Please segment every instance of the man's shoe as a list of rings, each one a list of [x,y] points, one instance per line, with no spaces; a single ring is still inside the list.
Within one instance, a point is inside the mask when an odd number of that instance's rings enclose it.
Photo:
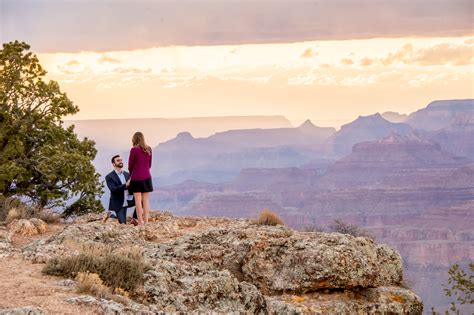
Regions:
[[[103,219],[103,223],[107,222],[107,221],[110,217],[111,216],[111,212],[109,211],[107,211]]]
[[[131,224],[133,224],[135,226],[139,225],[138,224],[137,220],[133,218],[131,220]]]

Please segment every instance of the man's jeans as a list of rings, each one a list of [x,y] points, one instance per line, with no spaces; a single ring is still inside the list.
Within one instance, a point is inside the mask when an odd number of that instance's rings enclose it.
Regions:
[[[116,211],[116,213],[119,223],[122,224],[126,224],[127,207],[124,207]],[[135,209],[133,214],[133,218],[137,219],[136,209]]]

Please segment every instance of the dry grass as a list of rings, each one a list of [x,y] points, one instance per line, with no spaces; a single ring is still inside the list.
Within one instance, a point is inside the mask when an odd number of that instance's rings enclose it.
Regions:
[[[100,239],[107,243],[108,242],[116,242],[116,241],[121,235],[120,231],[115,229],[111,230],[105,231],[101,234]]]
[[[6,218],[6,222],[9,223],[10,223],[15,220],[26,219],[28,216],[26,209],[23,207],[18,207],[20,208],[13,207],[8,210],[8,213]]]
[[[80,272],[76,277],[77,284],[76,287],[77,292],[80,293],[96,296],[97,297],[115,301],[124,305],[129,304],[128,296],[129,298],[128,292],[120,288],[114,290],[116,294],[112,294],[110,288],[106,286],[98,274],[94,273],[84,272]]]
[[[47,262],[43,272],[50,275],[55,275],[69,277],[71,278],[76,276],[81,272],[86,272],[98,274],[106,286],[110,287],[114,290],[118,288],[128,291],[132,295],[138,292],[139,288],[143,285],[143,278],[144,274],[150,268],[144,261],[140,251],[137,249],[121,249],[114,252],[109,248],[89,246],[85,248],[77,255],[66,257],[56,257]]]
[[[37,231],[38,229],[38,234],[42,234],[46,232],[47,230],[47,225],[43,220],[36,218],[32,218],[28,220],[36,227]]]
[[[110,293],[108,287],[104,285],[98,274],[94,273],[86,272],[79,272],[76,277],[77,284],[76,287],[78,293],[90,294],[91,295],[102,298],[106,298]]]
[[[129,297],[129,293],[125,290],[121,288],[117,288],[114,290],[114,294],[115,293],[119,295],[127,298]]]
[[[307,298],[304,296],[292,296],[291,301],[295,303],[300,303],[306,301]]]
[[[11,233],[26,236],[37,235],[46,232],[47,226],[44,222],[38,219],[34,218],[32,219],[16,219],[9,223],[8,227]]]
[[[259,216],[256,222],[257,224],[262,225],[274,226],[279,225],[285,225],[284,221],[275,213],[267,209],[264,209],[259,215]]]
[[[351,235],[355,237],[365,237],[371,239],[375,241],[375,237],[371,232],[356,225],[354,225],[347,223],[340,219],[337,219],[333,221],[333,222],[329,227],[331,231],[336,232],[343,234],[347,234]]]
[[[23,219],[32,217],[34,213],[34,209],[23,202],[16,198],[10,197],[8,198],[3,198],[2,203],[0,207],[1,211],[0,212],[0,220],[9,223],[17,219]]]
[[[39,212],[37,217],[45,222],[49,224],[57,224],[61,222],[61,215],[53,211],[49,210],[44,210]]]
[[[309,225],[303,228],[304,233],[305,232],[325,232],[325,229],[323,227],[316,225]]]
[[[25,203],[15,198],[4,198],[0,200],[0,221],[6,221],[7,224],[17,220],[35,218],[41,219],[43,221],[50,224],[58,224],[61,220],[61,215],[51,210],[42,210],[40,211],[32,206]]]

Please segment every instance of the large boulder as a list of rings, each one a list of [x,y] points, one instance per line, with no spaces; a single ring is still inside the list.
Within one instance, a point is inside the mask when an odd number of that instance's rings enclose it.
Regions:
[[[260,239],[251,247],[244,260],[242,270],[247,280],[255,284],[265,292],[305,292],[325,288],[333,289],[342,288],[359,288],[375,287],[383,285],[399,285],[402,280],[402,259],[398,253],[386,245],[380,245],[367,238],[355,238],[351,236],[337,233],[293,233],[289,236],[269,235]]]
[[[296,292],[306,292],[320,289],[357,288],[375,287],[383,285],[399,285],[402,280],[402,260],[398,253],[386,245],[380,245],[369,239],[334,233],[311,233],[297,232],[284,227],[271,227],[253,225],[230,227],[211,229],[201,233],[186,235],[172,242],[160,245],[144,254],[151,261],[157,258],[167,260],[183,266],[196,266],[205,270],[227,270],[240,280],[252,283],[265,293]]]
[[[378,244],[369,239],[335,233],[299,232],[283,226],[262,226],[254,224],[250,221],[219,218],[176,217],[166,214],[144,227],[124,226],[99,222],[80,223],[68,226],[59,234],[33,243],[23,248],[24,257],[41,262],[56,256],[73,255],[79,252],[84,244],[114,248],[137,246],[142,249],[145,260],[152,268],[144,275],[144,292],[147,299],[147,305],[136,304],[133,308],[143,313],[170,312],[202,313],[211,312],[229,313],[234,312],[257,313],[320,313],[396,313],[421,314],[422,305],[420,300],[412,291],[399,287],[402,280],[402,261],[399,254],[388,246]],[[115,304],[101,302],[104,308],[111,312],[120,307]]]
[[[266,309],[265,300],[261,292],[252,284],[245,282],[240,282],[226,270],[207,270],[194,266],[185,266],[164,260],[158,262],[152,271],[148,272],[145,276],[145,290],[150,302],[158,306],[162,309],[168,312],[188,312],[192,311],[205,312],[211,310],[221,312],[245,312],[258,313]]]

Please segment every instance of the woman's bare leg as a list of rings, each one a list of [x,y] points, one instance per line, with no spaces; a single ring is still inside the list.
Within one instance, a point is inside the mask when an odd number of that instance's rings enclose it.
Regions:
[[[142,203],[142,193],[138,192],[136,192],[135,194],[134,192],[135,204],[137,213],[138,225],[143,225],[143,218],[142,214],[143,210]]]
[[[150,216],[149,196],[149,193],[143,193],[143,202],[144,218],[144,222],[147,223],[148,223]]]

